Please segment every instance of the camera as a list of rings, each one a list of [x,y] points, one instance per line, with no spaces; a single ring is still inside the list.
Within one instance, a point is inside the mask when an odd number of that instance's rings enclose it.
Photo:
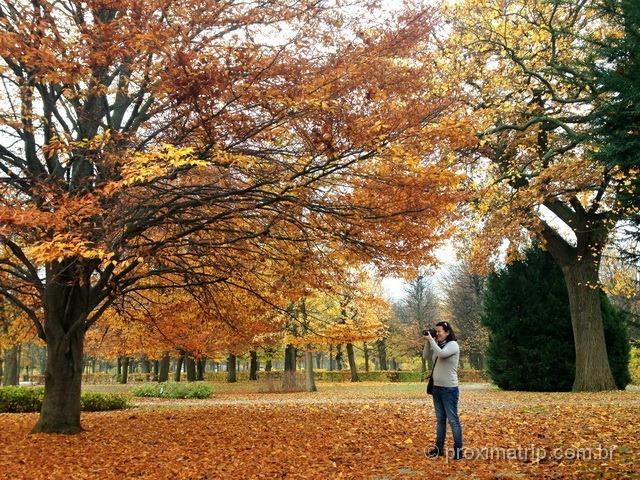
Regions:
[[[422,331],[422,335],[425,336],[427,336],[428,332],[432,337],[436,338],[436,332],[435,328],[429,328],[431,329],[426,329]]]

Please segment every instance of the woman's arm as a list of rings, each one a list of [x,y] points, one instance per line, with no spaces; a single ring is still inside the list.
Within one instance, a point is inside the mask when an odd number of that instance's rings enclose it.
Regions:
[[[447,358],[452,356],[459,352],[459,344],[455,341],[448,342],[443,348],[440,348],[435,340],[431,337],[429,342],[431,346],[431,348],[435,353],[438,358]]]

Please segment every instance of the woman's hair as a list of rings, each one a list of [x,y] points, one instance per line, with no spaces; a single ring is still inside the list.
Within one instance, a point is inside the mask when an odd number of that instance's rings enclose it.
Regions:
[[[445,321],[442,321],[437,323],[436,322],[436,326],[441,326],[446,333],[448,334],[446,338],[446,341],[457,341],[457,340],[456,336],[452,327],[449,323]]]

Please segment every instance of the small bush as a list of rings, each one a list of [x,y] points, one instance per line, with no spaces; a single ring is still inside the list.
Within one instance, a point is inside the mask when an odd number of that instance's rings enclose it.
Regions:
[[[40,411],[44,395],[44,388],[29,388],[14,386],[9,386],[5,387],[0,387],[0,413],[18,413],[35,412]]]
[[[150,397],[188,399],[203,399],[211,397],[213,393],[213,388],[205,383],[159,383],[137,386],[132,389],[133,395],[137,397]]]
[[[16,387],[0,387],[0,413],[16,413],[39,412],[41,409],[44,396],[44,387],[31,388],[14,386]],[[109,394],[104,394],[89,392],[83,392],[81,395],[81,409],[84,411],[103,411],[125,409],[130,406],[127,398],[123,395]]]
[[[83,392],[81,396],[81,409],[84,411],[105,411],[126,409],[130,407],[128,399],[125,396],[116,394],[105,394],[90,392]]]

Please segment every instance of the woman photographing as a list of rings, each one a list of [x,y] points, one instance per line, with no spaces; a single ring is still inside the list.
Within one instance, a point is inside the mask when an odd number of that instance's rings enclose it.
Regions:
[[[458,404],[459,394],[457,370],[459,361],[460,351],[453,329],[448,322],[437,322],[435,329],[435,338],[426,330],[426,340],[423,351],[423,357],[427,358],[429,346],[434,364],[432,375],[433,381],[433,400],[437,422],[436,427],[436,440],[435,445],[425,453],[429,457],[443,456],[447,420],[451,427],[454,443],[453,458],[458,460],[461,456],[463,443],[462,438],[462,429],[458,414]]]

